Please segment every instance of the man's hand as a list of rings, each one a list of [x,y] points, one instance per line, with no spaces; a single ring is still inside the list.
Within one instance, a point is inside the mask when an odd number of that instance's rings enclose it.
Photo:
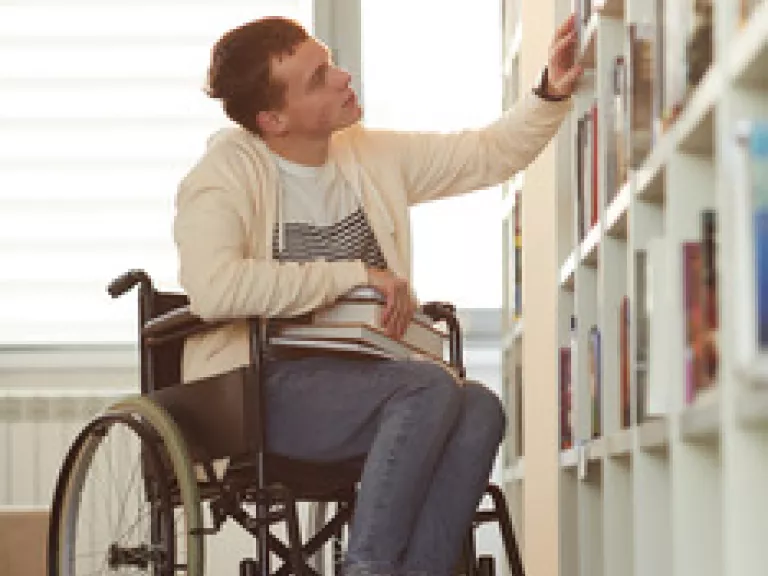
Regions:
[[[576,56],[579,48],[577,44],[576,17],[573,13],[557,30],[549,51],[547,83],[543,90],[547,95],[555,97],[569,97],[574,90],[576,82],[583,72],[583,68],[576,63]]]
[[[394,275],[391,271],[368,267],[368,284],[379,291],[387,299],[382,314],[382,325],[387,335],[398,339],[403,336],[415,312],[417,305],[411,294],[407,281]]]

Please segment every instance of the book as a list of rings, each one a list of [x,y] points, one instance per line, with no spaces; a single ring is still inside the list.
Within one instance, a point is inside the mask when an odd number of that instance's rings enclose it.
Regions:
[[[516,320],[522,317],[523,312],[522,293],[522,260],[523,256],[522,243],[522,237],[521,216],[522,206],[520,203],[516,208],[514,214],[514,301],[514,317]]]
[[[592,438],[599,438],[602,432],[601,400],[602,396],[601,382],[602,378],[601,349],[601,338],[599,328],[595,325],[590,327],[588,335],[588,377],[590,389],[590,399],[591,403],[590,410],[590,434]]]
[[[577,319],[575,315],[571,315],[570,320],[569,342],[568,346],[569,370],[568,378],[569,378],[568,386],[570,391],[568,407],[569,415],[571,445],[575,446],[579,441],[583,440],[581,432],[584,428],[581,422],[583,407],[580,403],[579,396],[580,389],[579,382],[579,361],[578,348]]]
[[[719,365],[719,344],[718,340],[719,322],[717,239],[717,213],[713,210],[704,210],[701,215],[701,277],[700,281],[701,331],[699,374],[696,380],[697,384],[697,393],[703,389],[713,386],[717,382]]]
[[[666,93],[667,89],[666,74],[670,64],[667,59],[669,55],[667,49],[668,44],[667,35],[668,26],[665,25],[667,21],[675,22],[667,19],[666,11],[670,4],[681,5],[685,3],[666,0],[655,0],[655,23],[654,42],[655,40],[653,67],[653,91],[652,98],[653,134],[652,139],[654,146],[669,125],[665,120]]]
[[[654,43],[655,31],[653,23],[644,22],[631,24],[628,29],[628,36],[629,46],[627,51],[629,58],[629,89],[631,106],[629,110],[630,144],[628,151],[630,166],[634,168],[641,166],[651,149],[653,128],[653,85],[654,63]]]
[[[728,160],[733,166],[735,200],[733,207],[735,221],[739,223],[734,231],[735,247],[729,256],[733,261],[731,268],[735,275],[732,285],[735,296],[730,303],[740,329],[733,332],[731,345],[737,356],[736,363],[737,371],[755,386],[763,389],[768,387],[768,120],[743,120],[737,124],[733,154]]]
[[[413,347],[400,340],[389,337],[380,330],[361,323],[357,324],[325,323],[327,324],[285,324],[278,327],[277,331],[270,339],[270,344],[285,347],[314,349],[315,350],[326,348],[330,351],[352,352],[397,360],[418,359],[428,359],[443,362],[442,356]]]
[[[757,7],[763,0],[740,0],[739,7],[739,23],[740,27],[745,26],[749,21],[752,15]]]
[[[573,432],[571,407],[572,403],[571,374],[572,369],[571,364],[571,350],[568,346],[559,348],[559,373],[560,395],[560,446],[561,450],[567,450],[573,446]]]
[[[446,332],[436,327],[429,317],[417,310],[402,338],[398,340],[387,335],[382,328],[381,319],[385,303],[383,296],[377,290],[367,287],[359,287],[346,294],[329,306],[318,309],[307,315],[297,318],[275,322],[271,329],[270,341],[271,345],[288,349],[319,352],[325,349],[331,352],[397,359],[427,359],[445,364],[444,353],[448,338]]]
[[[607,128],[608,138],[607,146],[606,171],[608,198],[609,205],[627,179],[627,166],[626,153],[628,133],[626,129],[627,91],[626,66],[624,56],[618,56],[614,62],[612,73],[612,86],[613,90],[610,111],[607,115],[608,124]]]
[[[586,131],[585,118],[581,117],[577,121],[576,163],[576,200],[574,204],[574,229],[576,232],[576,243],[580,242],[586,237],[585,212],[585,161],[586,163],[585,151]]]
[[[636,408],[635,421],[640,424],[646,420],[646,395],[649,353],[649,325],[646,294],[647,282],[647,254],[645,250],[640,250],[635,253],[635,288],[636,300],[635,307],[636,321],[634,326],[635,332],[635,360]]]
[[[748,144],[748,177],[751,194],[752,220],[752,242],[754,277],[754,306],[756,322],[755,347],[759,353],[768,353],[768,122],[756,122],[751,126]]]
[[[631,403],[630,380],[630,305],[628,296],[624,296],[621,301],[619,312],[619,349],[620,361],[619,366],[620,388],[620,427],[624,429],[631,427]]]
[[[685,60],[687,64],[686,85],[685,99],[689,98],[692,92],[698,85],[711,65],[713,60],[714,31],[713,20],[713,0],[694,0],[693,9],[690,19],[691,23],[686,44]]]
[[[311,315],[311,324],[329,326],[336,324],[341,326],[350,325],[363,325],[371,327],[383,333],[381,320],[385,304],[384,300],[376,290],[366,287],[360,287],[351,291],[337,300],[333,305],[316,310]],[[411,348],[437,358],[442,358],[444,346],[447,336],[445,332],[435,327],[431,319],[421,312],[416,311],[401,340],[405,344]]]
[[[684,322],[684,355],[685,377],[684,399],[688,405],[694,400],[696,392],[700,385],[699,380],[701,373],[701,345],[703,332],[702,325],[703,318],[700,299],[701,261],[701,245],[697,242],[685,242],[682,246],[682,257],[683,279],[682,285]]]

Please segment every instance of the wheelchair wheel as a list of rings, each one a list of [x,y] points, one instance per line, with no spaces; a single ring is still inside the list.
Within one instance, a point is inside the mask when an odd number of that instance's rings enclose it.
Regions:
[[[56,484],[49,531],[48,562],[49,576],[80,576],[102,574],[148,574],[154,576],[174,576],[178,573],[188,576],[202,576],[204,569],[201,508],[197,484],[183,439],[170,416],[146,397],[135,397],[119,401],[94,420],[81,432],[68,453]]]

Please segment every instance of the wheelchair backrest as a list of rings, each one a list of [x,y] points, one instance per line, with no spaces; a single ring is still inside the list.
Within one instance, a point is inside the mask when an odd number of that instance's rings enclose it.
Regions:
[[[175,340],[162,344],[149,347],[141,335],[141,329],[148,321],[168,312],[189,305],[188,296],[180,293],[162,292],[154,289],[152,285],[143,284],[140,288],[139,303],[139,319],[140,333],[139,338],[141,374],[141,393],[145,394],[181,383],[181,375],[183,340]]]

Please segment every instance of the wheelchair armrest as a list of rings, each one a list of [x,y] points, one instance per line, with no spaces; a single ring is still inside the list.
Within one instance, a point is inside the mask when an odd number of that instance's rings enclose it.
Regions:
[[[447,322],[449,318],[455,318],[455,307],[453,304],[446,302],[429,302],[422,304],[421,309],[422,312],[435,322],[443,320]]]
[[[182,339],[194,334],[202,333],[216,328],[224,324],[224,321],[207,322],[191,312],[189,306],[184,306],[158,316],[146,322],[142,329],[142,333],[148,345],[156,345]]]
[[[456,314],[456,309],[453,304],[445,302],[429,302],[421,305],[421,311],[434,322],[444,321],[449,329],[449,360],[451,365],[458,369],[459,373],[462,378],[466,376],[466,371],[463,360],[462,335],[459,320]]]

